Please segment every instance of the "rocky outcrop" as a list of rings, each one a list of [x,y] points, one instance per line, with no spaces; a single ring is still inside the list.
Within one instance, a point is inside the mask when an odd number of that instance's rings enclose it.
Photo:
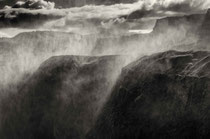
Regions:
[[[20,89],[10,97],[4,100],[4,104],[0,110],[2,115],[0,130],[0,136],[2,139],[17,138],[23,139],[27,138],[34,139],[38,139],[42,138],[47,139],[67,139],[65,138],[77,139],[84,138],[85,135],[93,125],[96,118],[114,83],[123,64],[123,57],[119,56],[89,57],[83,56],[56,56],[58,57],[53,57],[44,62],[34,74],[21,84]]]
[[[161,138],[207,138],[210,134],[210,109],[209,111],[210,103],[210,52],[199,51],[195,52],[187,52],[170,51],[162,53],[154,54],[150,56],[146,56],[132,63],[124,68],[116,84],[95,125],[91,132],[88,135],[88,139],[118,139]]]

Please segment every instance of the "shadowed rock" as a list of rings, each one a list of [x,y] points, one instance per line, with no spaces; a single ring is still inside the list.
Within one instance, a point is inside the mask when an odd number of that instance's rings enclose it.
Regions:
[[[95,126],[88,135],[88,139],[118,139],[161,138],[207,138],[210,134],[210,67],[210,53],[201,51],[195,52],[187,52],[167,51],[169,52],[160,53],[144,57],[132,63],[124,68],[115,86],[96,123]]]
[[[1,121],[2,121],[0,133],[0,137],[3,139],[15,138],[24,139],[26,138],[31,139],[42,139],[40,138],[49,139],[67,139],[65,138],[78,139],[83,138],[92,126],[101,107],[109,94],[110,90],[115,82],[115,81],[123,63],[122,57],[118,56],[90,57],[82,56],[60,56],[56,57],[53,57],[44,62],[40,67],[28,80],[23,83],[17,93],[5,100],[5,104],[2,109],[3,115]]]

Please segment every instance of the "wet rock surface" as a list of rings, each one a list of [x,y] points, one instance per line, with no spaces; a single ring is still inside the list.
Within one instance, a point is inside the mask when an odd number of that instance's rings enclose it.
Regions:
[[[113,85],[121,68],[123,61],[121,56],[87,57],[89,56],[56,56],[58,57],[53,57],[44,62],[35,73],[21,84],[17,92],[5,99],[5,102],[1,109],[2,113],[0,136],[2,139],[15,138],[22,138],[38,139],[42,138],[49,139],[67,139],[65,138],[77,139],[84,138],[85,135],[93,125],[95,120]]]
[[[144,57],[129,65],[124,68],[117,83],[112,92],[112,93],[104,107],[93,129],[88,135],[88,139],[126,139],[130,138],[134,139],[141,138],[204,138],[209,136],[210,123],[209,119],[210,115],[209,107],[210,105],[209,101],[210,97],[210,71],[209,62],[210,53],[201,51],[195,52],[187,52],[167,51],[169,52],[160,53]]]

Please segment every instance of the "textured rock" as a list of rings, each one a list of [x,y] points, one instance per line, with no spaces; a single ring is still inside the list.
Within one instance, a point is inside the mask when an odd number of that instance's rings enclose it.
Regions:
[[[114,88],[110,97],[104,107],[97,121],[95,126],[88,135],[88,139],[121,139],[156,138],[204,138],[209,136],[210,132],[210,65],[210,53],[201,51],[195,52],[187,52],[167,51],[169,52],[160,53],[144,57],[129,65],[124,68]]]
[[[27,138],[32,139],[67,139],[65,138],[78,139],[83,138],[92,126],[100,109],[109,93],[115,81],[123,63],[122,57],[118,56],[90,57],[74,56],[60,56],[56,57],[53,57],[43,63],[34,75],[23,83],[17,93],[13,93],[14,95],[5,100],[5,104],[1,110],[3,115],[1,119],[2,123],[0,127],[0,137],[3,139],[16,138],[23,139]]]

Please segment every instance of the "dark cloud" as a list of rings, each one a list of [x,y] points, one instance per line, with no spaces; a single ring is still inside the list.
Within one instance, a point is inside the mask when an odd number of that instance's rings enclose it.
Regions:
[[[120,4],[108,5],[88,5],[81,7],[77,7],[65,9],[51,9],[54,7],[48,6],[52,3],[41,0],[29,0],[25,2],[18,2],[16,6],[12,6],[15,8],[0,10],[0,27],[10,26],[23,27],[38,26],[43,25],[47,21],[62,18],[60,17],[65,17],[59,22],[56,20],[55,24],[51,23],[52,28],[59,26],[59,28],[62,26],[67,27],[65,26],[72,27],[78,26],[81,27],[89,27],[89,25],[93,25],[94,28],[96,25],[101,26],[113,24],[121,23],[122,21],[126,23],[126,19],[133,20],[133,19],[150,18],[158,18],[162,17],[189,14],[193,12],[196,13],[208,8],[208,0],[195,1],[197,0],[179,0],[175,1],[169,0],[140,0],[135,3]],[[121,19],[120,22],[112,22],[115,21],[119,21],[115,19]],[[17,8],[19,3],[19,7],[24,7],[22,8]],[[31,10],[35,8],[37,10]],[[123,17],[125,20],[121,20]],[[61,15],[58,13],[62,13]]]
[[[42,0],[29,0],[25,1],[18,1],[14,6],[13,4],[12,8],[20,8],[35,9],[54,9],[55,4],[54,2],[50,2]]]
[[[0,8],[4,8],[6,4],[7,5],[11,5],[10,6],[15,4],[18,0],[0,0]]]
[[[45,23],[48,21],[62,18],[65,15],[55,13],[51,13],[45,10],[38,11],[32,12],[31,10],[23,9],[8,9],[4,10],[0,10],[0,28],[9,27],[17,27],[32,28],[43,25]]]
[[[78,7],[86,5],[109,5],[123,3],[133,3],[139,0],[50,0],[48,1],[54,2],[56,3],[56,7],[70,8],[71,7]]]
[[[139,0],[45,0],[47,1],[55,3],[55,7],[58,8],[63,8],[78,7],[86,5],[109,5],[121,3],[132,3],[137,1]],[[6,5],[10,5],[11,6],[15,4],[18,0],[4,0],[2,1],[0,0],[0,8],[2,8]],[[23,1],[25,0],[21,0]]]
[[[91,5],[77,8],[61,9],[50,9],[52,10],[45,9],[41,9],[35,10],[20,8],[12,8],[0,10],[0,23],[1,27],[10,26],[18,26],[22,27],[29,26],[34,24],[37,25],[41,25],[47,21],[57,19],[62,17],[66,17],[64,19],[64,26],[68,25],[72,26],[82,24],[82,26],[86,26],[90,24],[94,24],[100,25],[104,21],[108,21],[119,17],[123,15],[127,15],[128,14],[135,9],[138,9],[140,4],[142,3],[137,3],[135,4],[119,4],[107,6],[103,5],[97,6]],[[58,26],[58,23],[56,21],[55,26]]]

